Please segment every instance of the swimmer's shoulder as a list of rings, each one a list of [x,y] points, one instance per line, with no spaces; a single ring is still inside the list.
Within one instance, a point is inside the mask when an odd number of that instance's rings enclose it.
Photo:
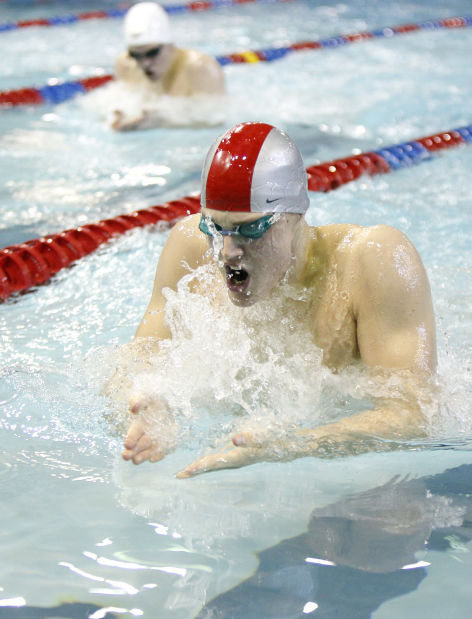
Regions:
[[[166,254],[170,254],[172,258],[180,262],[184,261],[190,268],[194,269],[209,262],[210,258],[209,246],[205,236],[199,229],[200,214],[198,213],[186,217],[179,221],[172,229],[167,240],[165,249]]]
[[[115,69],[115,76],[117,80],[121,80],[127,82],[144,82],[148,81],[146,77],[135,60],[129,56],[128,52],[121,52],[117,58]]]
[[[413,244],[405,233],[398,229],[392,226],[384,224],[361,227],[355,236],[353,247],[358,257],[365,260],[380,259],[392,259],[400,250],[404,254],[414,255],[419,258],[418,254]]]
[[[315,251],[321,259],[331,266],[335,265],[338,273],[342,277],[356,285],[367,281],[374,282],[380,277],[389,275],[400,255],[412,265],[417,273],[424,268],[418,253],[406,234],[394,227],[384,224],[369,226],[363,226],[351,224],[332,224],[314,228],[316,236]]]
[[[198,50],[178,48],[176,55],[176,62],[179,70],[187,75],[188,80],[191,85],[191,94],[197,93],[208,94],[224,94],[226,89],[225,84],[224,74],[221,66],[214,57]]]
[[[186,65],[190,67],[198,67],[203,65],[212,64],[216,63],[219,67],[220,66],[215,58],[199,50],[183,48],[178,48],[176,51],[177,57],[179,62]]]
[[[395,227],[383,224],[368,226],[362,226],[354,224],[346,224],[332,224],[316,227],[316,233],[319,239],[323,241],[327,248],[333,251],[337,251],[344,254],[351,254],[353,258],[360,256],[366,253],[371,253],[374,249],[390,253],[391,249],[401,244],[414,249],[412,243],[404,233]]]
[[[421,258],[413,244],[404,232],[394,227],[384,224],[369,226],[345,225],[341,224],[325,231],[327,236],[335,250],[331,254],[345,281],[357,291],[390,288],[400,293],[409,282],[421,282],[424,287],[428,287],[426,274]]]

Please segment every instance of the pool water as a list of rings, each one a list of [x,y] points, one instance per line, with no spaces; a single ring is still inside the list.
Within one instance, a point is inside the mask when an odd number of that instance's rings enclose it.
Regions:
[[[289,463],[267,463],[178,481],[173,474],[225,437],[239,418],[231,403],[231,386],[225,382],[232,350],[220,343],[200,354],[183,341],[167,366],[163,389],[182,404],[181,441],[176,451],[160,463],[135,467],[121,460],[120,414],[101,391],[120,358],[119,347],[131,339],[150,297],[156,262],[168,232],[160,228],[134,230],[60,273],[49,284],[12,298],[0,306],[0,399],[2,403],[0,462],[2,484],[0,590],[0,617],[204,617],[373,617],[378,618],[468,616],[472,567],[470,518],[472,486],[471,419],[472,266],[470,201],[472,151],[470,146],[448,150],[421,165],[381,176],[360,179],[328,194],[312,194],[307,220],[313,225],[348,221],[364,225],[387,223],[406,232],[420,252],[431,280],[438,330],[440,409],[427,442],[401,451],[327,460],[308,458]],[[234,122],[259,119],[284,128],[299,145],[307,166],[470,124],[472,28],[420,32],[326,50],[294,53],[277,62],[228,66],[224,68],[229,94],[223,123],[211,126],[167,128],[122,134],[113,133],[103,121],[103,100],[93,95],[56,105],[0,111],[0,243],[2,247],[198,192],[201,164],[211,142]],[[172,22],[177,43],[216,55],[467,13],[468,2],[370,2],[330,3],[295,1],[245,5],[174,15]],[[0,34],[0,90],[43,85],[49,79],[70,80],[113,71],[115,57],[123,47],[121,21],[109,19],[51,28],[31,28]],[[278,403],[282,419],[294,420],[304,406],[320,421],[326,401],[338,412],[355,404],[356,373],[333,379],[321,367],[301,337],[299,354],[312,354],[316,377],[300,364],[281,366],[280,381],[273,381],[273,368],[265,366],[258,377],[265,387],[256,403],[261,420]],[[113,2],[40,2],[0,2],[0,22],[116,7]],[[193,322],[203,348],[211,315],[183,291]]]

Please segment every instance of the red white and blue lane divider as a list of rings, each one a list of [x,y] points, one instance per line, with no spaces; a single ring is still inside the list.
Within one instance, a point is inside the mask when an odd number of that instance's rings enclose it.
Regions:
[[[459,16],[432,20],[413,24],[407,24],[348,34],[337,35],[317,41],[303,41],[282,47],[243,52],[217,57],[218,62],[223,66],[232,63],[252,63],[262,61],[270,62],[281,58],[292,52],[297,51],[329,49],[335,48],[349,44],[380,38],[388,38],[421,30],[433,30],[455,28],[464,28],[472,26],[472,16]]]
[[[113,237],[124,233],[132,229],[164,221],[171,224],[182,217],[200,211],[200,196],[191,196],[80,227],[8,247],[0,250],[0,300],[5,300],[13,294],[25,291],[35,286],[45,283],[57,272],[94,251]],[[454,130],[383,148],[376,151],[368,152],[308,167],[308,188],[313,191],[326,192],[333,190],[366,174],[372,175],[389,172],[418,164],[433,157],[433,153],[440,150],[472,142],[472,124]]]
[[[114,79],[114,75],[104,75],[100,76],[85,78],[80,80],[49,85],[44,86],[40,88],[28,87],[15,90],[0,92],[0,106],[9,106],[51,104],[57,104],[73,98],[80,94],[84,94],[91,90],[99,87]]]
[[[132,4],[122,6],[118,9],[83,12],[76,14],[70,14],[48,18],[38,18],[26,20],[21,20],[13,22],[0,22],[0,33],[20,29],[31,27],[42,27],[61,26],[73,24],[81,21],[85,21],[97,19],[106,19],[110,18],[115,19],[123,18]],[[167,13],[172,14],[187,12],[200,12],[217,8],[234,6],[252,3],[263,3],[286,2],[290,0],[197,0],[186,4],[164,5],[163,6]]]
[[[326,192],[352,181],[364,174],[374,175],[380,173],[385,173],[412,166],[433,158],[433,152],[472,142],[472,124],[454,130],[429,136],[412,141],[382,148],[378,150],[335,160],[331,162],[315,165],[307,168],[308,180],[308,188],[313,191]]]
[[[416,24],[409,24],[352,34],[335,36],[318,41],[307,41],[295,43],[285,47],[248,51],[216,57],[220,65],[265,62],[271,62],[282,58],[291,52],[298,51],[328,49],[380,37],[386,38],[419,30],[435,30],[443,28],[463,28],[472,26],[472,16],[432,20]],[[55,104],[63,102],[100,86],[114,79],[113,75],[107,74],[100,77],[94,77],[35,88],[30,87],[0,92],[0,106],[9,106],[45,104]],[[240,4],[244,0],[239,0]],[[252,2],[255,0],[246,0]]]

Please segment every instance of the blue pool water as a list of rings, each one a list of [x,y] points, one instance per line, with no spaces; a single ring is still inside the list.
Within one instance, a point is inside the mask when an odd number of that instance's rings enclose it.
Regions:
[[[224,351],[202,359],[185,347],[169,368],[165,387],[176,399],[198,394],[198,420],[184,418],[182,444],[162,463],[135,468],[120,459],[122,437],[112,405],[100,392],[117,361],[117,348],[131,338],[149,300],[155,266],[167,233],[159,229],[137,229],[59,274],[49,284],[0,305],[0,433],[0,475],[2,483],[0,590],[0,617],[53,616],[40,608],[62,607],[60,616],[176,618],[205,617],[372,617],[383,619],[469,615],[472,568],[470,516],[472,487],[471,419],[472,265],[470,208],[472,147],[444,151],[433,160],[392,174],[359,180],[328,194],[312,194],[308,220],[313,224],[350,221],[364,225],[387,223],[405,231],[421,253],[431,281],[438,328],[440,413],[432,419],[431,437],[416,449],[329,460],[310,458],[283,464],[265,464],[178,481],[173,474],[224,436],[232,426],[225,409],[213,404],[214,394],[224,388],[224,372],[214,373],[212,364],[224,367]],[[0,247],[198,192],[202,160],[213,139],[234,122],[261,119],[285,129],[297,142],[308,165],[470,124],[472,28],[417,33],[330,50],[294,53],[277,62],[225,67],[229,96],[222,125],[194,128],[168,128],[125,134],[112,134],[102,119],[103,101],[92,96],[53,106],[0,110]],[[301,2],[258,4],[176,15],[172,21],[178,43],[216,55],[426,19],[467,14],[467,0],[390,3],[356,0],[348,3]],[[61,28],[32,28],[0,34],[0,91],[111,72],[122,43],[120,20],[96,20]],[[114,2],[41,2],[0,2],[0,22],[115,7]],[[299,386],[300,397],[321,407],[334,389],[351,396],[356,376],[344,376],[326,390],[327,378],[288,374],[291,384],[273,384],[268,398],[285,401],[287,390]]]

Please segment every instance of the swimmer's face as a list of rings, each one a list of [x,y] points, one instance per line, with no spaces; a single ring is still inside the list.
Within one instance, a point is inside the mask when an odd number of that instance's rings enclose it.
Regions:
[[[207,236],[208,241],[214,252],[226,284],[230,300],[237,306],[250,306],[269,295],[290,269],[295,252],[294,245],[301,216],[294,214],[275,214],[267,220],[271,213],[238,213],[203,209],[202,214],[211,229],[215,223],[213,236]],[[218,226],[225,232],[230,231],[238,232],[238,226],[245,226],[261,219],[261,227],[266,229],[259,238],[248,238],[240,234],[228,235],[218,233]],[[242,227],[242,231],[248,230]]]
[[[170,67],[175,49],[173,44],[170,43],[166,44],[160,44],[137,46],[129,47],[128,54],[135,59],[142,70],[151,81],[158,81],[166,74]]]

